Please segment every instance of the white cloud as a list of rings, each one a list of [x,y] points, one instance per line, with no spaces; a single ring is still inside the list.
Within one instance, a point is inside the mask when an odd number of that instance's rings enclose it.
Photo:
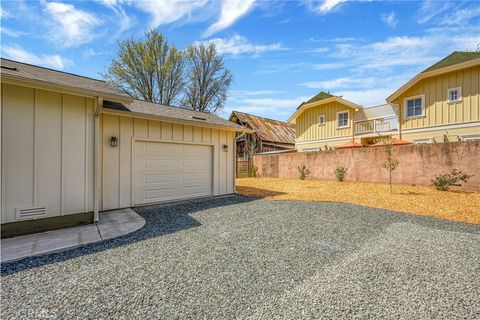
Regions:
[[[20,32],[3,27],[0,27],[0,33],[6,36],[13,37],[18,37],[25,34],[22,32]]]
[[[228,114],[233,110],[246,112],[261,116],[269,117],[273,114],[275,115],[275,119],[283,120],[285,121],[302,102],[307,100],[311,97],[303,96],[292,98],[248,98],[240,99],[236,97],[231,97],[224,111]]]
[[[268,44],[253,44],[246,38],[239,35],[235,35],[227,39],[216,38],[205,41],[208,43],[214,43],[218,51],[219,52],[225,54],[239,55],[240,54],[250,54],[257,55],[266,52],[287,50],[280,43]]]
[[[320,70],[338,69],[342,68],[346,65],[345,64],[339,63],[324,63],[320,64],[313,64],[312,67],[313,69]]]
[[[134,3],[138,8],[147,13],[151,14],[152,18],[150,25],[151,28],[155,28],[161,25],[169,24],[185,17],[190,17],[193,12],[203,7],[207,4],[207,0],[164,0],[160,1],[135,1]]]
[[[389,26],[395,28],[398,23],[398,20],[396,16],[396,13],[392,11],[393,12],[391,12],[387,14],[382,14],[381,17],[382,21]]]
[[[85,50],[84,50],[82,54],[84,57],[88,58],[99,55],[102,53],[95,50],[93,48],[89,48]]]
[[[374,88],[358,90],[352,90],[342,91],[341,96],[345,99],[361,105],[367,107],[378,105],[386,103],[385,99],[395,91],[398,87],[390,86],[388,87]]]
[[[82,10],[77,9],[74,5],[70,4],[55,2],[45,2],[43,4],[45,12],[49,15],[52,20],[50,24],[51,28],[49,36],[54,42],[59,44],[62,47],[76,47],[92,40],[95,36],[96,32],[95,27],[101,24],[101,22],[97,17],[90,13]]]
[[[270,95],[275,94],[279,94],[283,92],[282,90],[233,90],[229,93],[231,97],[238,97],[253,96]]]
[[[335,79],[331,80],[319,81],[314,81],[302,83],[301,85],[308,88],[312,88],[325,90],[341,88],[346,88],[357,87],[366,88],[370,87],[374,84],[376,79],[371,77],[363,77],[359,78],[347,77],[342,77]]]
[[[112,10],[114,12],[115,16],[113,20],[113,23],[117,24],[116,33],[111,37],[116,40],[123,32],[131,28],[134,23],[132,17],[130,17],[122,6],[122,4],[126,3],[130,4],[130,1],[118,0],[100,0],[101,3]]]
[[[3,18],[7,18],[11,17],[10,13],[3,8],[0,7],[0,17]]]
[[[221,10],[220,18],[205,31],[205,36],[209,36],[221,30],[225,29],[229,27],[233,24],[241,17],[247,13],[252,7],[255,1],[256,0],[223,0]]]
[[[3,54],[8,58],[22,62],[37,65],[59,69],[63,69],[73,65],[72,61],[63,57],[59,55],[37,55],[33,53],[29,52],[25,50],[19,46],[4,46],[2,49]]]
[[[307,0],[306,3],[310,9],[317,13],[322,14],[326,14],[332,11],[342,3],[349,1],[350,0],[323,0],[319,1]]]
[[[470,19],[476,18],[480,16],[480,6],[472,8],[466,8],[455,10],[450,14],[446,17],[440,21],[440,25],[445,25],[449,26],[456,25],[463,25],[469,22]]]
[[[452,6],[451,2],[446,1],[426,0],[422,2],[422,3],[418,13],[418,23],[422,24],[430,21],[434,18],[450,9]]]

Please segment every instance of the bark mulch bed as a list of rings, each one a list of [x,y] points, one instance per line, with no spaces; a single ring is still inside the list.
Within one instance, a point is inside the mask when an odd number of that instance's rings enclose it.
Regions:
[[[480,192],[462,190],[438,191],[432,187],[401,185],[394,185],[393,194],[390,194],[388,185],[376,183],[342,182],[322,180],[301,180],[266,178],[245,178],[237,180],[237,192],[243,195],[260,197],[273,200],[287,200],[333,202],[343,202],[421,215],[436,217],[442,219],[476,224],[480,224]]]

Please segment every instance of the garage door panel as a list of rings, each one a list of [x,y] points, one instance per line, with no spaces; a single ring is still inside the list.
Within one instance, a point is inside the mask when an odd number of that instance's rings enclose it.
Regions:
[[[196,196],[206,196],[211,194],[210,190],[209,189],[203,186],[193,186],[191,187],[185,187],[183,191],[183,192],[185,195]]]
[[[168,143],[164,142],[150,142],[138,141],[134,147],[135,151],[134,168],[134,194],[135,204],[156,202],[212,195],[213,151],[213,146]]]
[[[155,190],[146,190],[145,193],[145,200],[155,200],[159,198],[172,197],[175,195],[175,189],[157,189]]]
[[[172,174],[145,174],[144,177],[144,184],[150,184],[167,183],[171,183],[171,184],[175,183],[175,176]]]
[[[175,162],[174,160],[160,159],[146,159],[145,162],[145,166],[143,166],[147,169],[164,168],[166,167],[169,168],[174,168],[175,166]]]

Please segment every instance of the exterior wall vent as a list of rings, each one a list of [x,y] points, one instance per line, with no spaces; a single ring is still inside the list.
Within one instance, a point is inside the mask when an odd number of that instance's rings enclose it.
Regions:
[[[41,206],[37,207],[19,208],[14,209],[16,210],[16,220],[35,219],[44,216],[47,214],[47,206]]]

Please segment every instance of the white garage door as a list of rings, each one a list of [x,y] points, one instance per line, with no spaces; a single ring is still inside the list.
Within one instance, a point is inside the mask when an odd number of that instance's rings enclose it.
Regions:
[[[144,141],[136,141],[134,147],[134,168],[133,172],[134,186],[134,200],[136,205],[141,204],[197,197],[212,195],[213,146],[181,144]]]

